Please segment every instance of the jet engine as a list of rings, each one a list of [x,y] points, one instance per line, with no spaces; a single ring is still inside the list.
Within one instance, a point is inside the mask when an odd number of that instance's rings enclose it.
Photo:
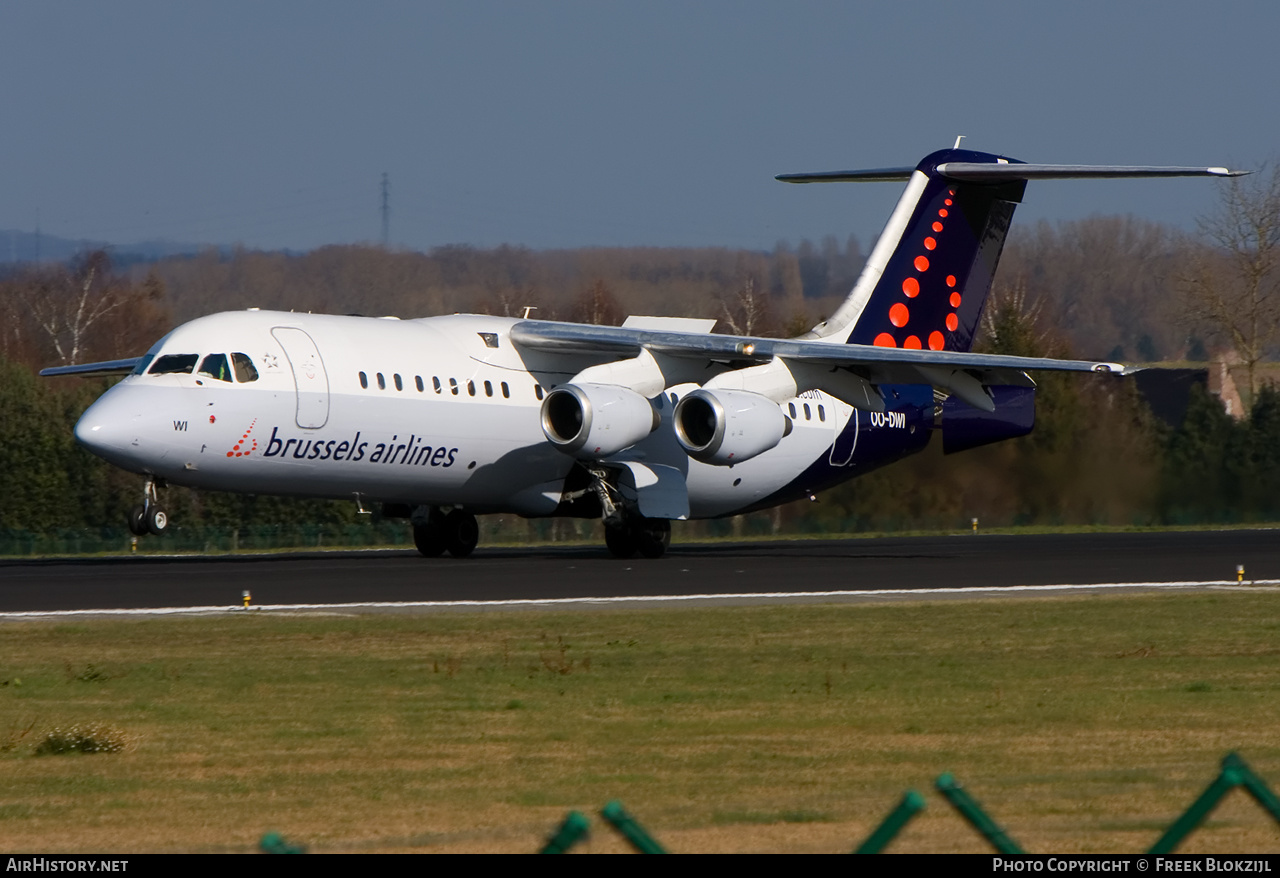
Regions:
[[[541,424],[547,439],[563,452],[585,459],[603,458],[636,444],[658,427],[661,417],[648,400],[636,392],[622,386],[584,383],[565,385],[548,392],[541,407]]]
[[[673,414],[676,437],[682,448],[694,459],[704,463],[723,466],[736,464],[756,456],[776,446],[792,429],[792,423],[775,402],[760,394],[744,391],[698,389],[689,393],[678,402]]]

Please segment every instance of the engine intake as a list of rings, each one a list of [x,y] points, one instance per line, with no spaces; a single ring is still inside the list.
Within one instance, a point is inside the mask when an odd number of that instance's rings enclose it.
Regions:
[[[644,439],[658,427],[661,417],[647,399],[630,389],[615,385],[587,384],[569,384],[552,390],[546,395],[541,408],[541,424],[547,439],[561,451],[585,459],[603,458],[629,447]]]
[[[792,423],[775,402],[762,395],[744,391],[735,391],[698,389],[684,396],[677,404],[673,416],[677,441],[692,459],[713,465],[728,466],[748,460],[776,446],[792,429]]]

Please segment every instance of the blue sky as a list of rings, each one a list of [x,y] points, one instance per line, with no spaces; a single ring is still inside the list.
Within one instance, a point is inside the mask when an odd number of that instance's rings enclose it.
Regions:
[[[964,133],[966,146],[1043,162],[1259,165],[1280,152],[1275,43],[1280,33],[1280,3],[1073,3],[597,2],[60,2],[0,3],[0,226],[123,243],[152,238],[297,248],[379,239],[379,176],[390,174],[393,244],[421,250],[448,243],[550,247],[679,245],[771,248],[777,241],[857,234],[868,249],[899,193],[898,184],[791,186],[773,181],[774,173],[909,164]],[[1214,208],[1218,181],[1173,181],[1032,183],[1016,222],[1127,212],[1193,229],[1195,216]]]

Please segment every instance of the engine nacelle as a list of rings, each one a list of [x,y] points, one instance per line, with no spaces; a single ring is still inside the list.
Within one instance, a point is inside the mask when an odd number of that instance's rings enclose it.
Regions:
[[[776,403],[761,394],[743,391],[697,389],[680,399],[673,414],[677,441],[690,457],[704,463],[723,466],[736,464],[754,457],[776,446],[792,429],[792,423]]]
[[[609,456],[641,441],[658,427],[661,417],[648,400],[636,392],[621,386],[584,383],[565,385],[548,392],[541,407],[541,423],[546,438],[561,451],[585,459],[597,459]]]

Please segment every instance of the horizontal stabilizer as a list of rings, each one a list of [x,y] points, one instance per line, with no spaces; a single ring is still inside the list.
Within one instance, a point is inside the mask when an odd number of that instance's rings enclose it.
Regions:
[[[118,360],[47,368],[40,371],[39,375],[45,377],[75,375],[83,377],[117,375],[126,375],[133,371],[141,358],[131,358]]]
[[[826,182],[876,182],[903,181],[908,179],[916,168],[912,167],[901,167],[897,168],[888,168],[809,173],[779,174],[774,178],[782,182],[799,183]]]
[[[935,173],[946,179],[978,183],[992,183],[1048,179],[1100,179],[1194,177],[1200,176],[1219,177],[1242,176],[1252,172],[1218,167],[1085,165],[1058,165],[1011,162],[1004,163],[946,162],[936,166]],[[776,180],[793,183],[836,182],[879,182],[908,180],[916,168],[903,167],[776,175]]]
[[[1251,172],[1230,170],[1224,167],[1138,166],[1100,165],[1060,165],[1017,163],[948,162],[937,165],[937,174],[952,180],[975,182],[1000,182],[1018,180],[1063,179],[1154,178],[1207,176],[1230,177],[1241,176]]]

